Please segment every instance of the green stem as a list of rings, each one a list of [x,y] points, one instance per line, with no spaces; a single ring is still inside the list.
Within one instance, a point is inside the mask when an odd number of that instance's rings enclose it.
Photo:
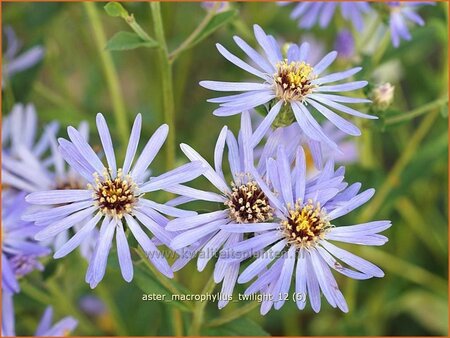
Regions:
[[[193,316],[192,325],[189,334],[191,336],[200,336],[202,326],[204,317],[204,310],[207,304],[207,301],[198,301],[194,309]],[[212,293],[216,285],[213,276],[211,276],[200,294],[208,294]]]
[[[432,110],[437,109],[447,104],[448,100],[448,96],[445,96],[422,106],[405,113],[401,114],[385,119],[385,124],[390,125],[409,120],[415,118],[424,114]]]
[[[100,283],[97,287],[97,291],[101,299],[105,304],[109,311],[113,319],[114,324],[118,336],[127,336],[127,332],[125,324],[113,298],[108,290],[104,285],[105,284]]]
[[[112,57],[109,51],[105,50],[105,48],[107,41],[95,3],[89,2],[83,2],[92,27],[97,49],[102,61],[103,72],[106,79],[109,92],[111,98],[116,121],[116,126],[122,142],[122,146],[125,148],[128,142],[129,124],[126,113],[124,101],[120,87],[119,78],[113,62]]]
[[[170,131],[168,137],[168,149],[166,155],[166,169],[169,170],[173,169],[175,162],[175,137],[176,133],[175,126],[175,109],[174,104],[173,81],[172,67],[168,53],[167,44],[165,38],[163,23],[161,14],[160,3],[158,2],[151,2],[150,4],[154,27],[155,37],[159,44],[158,53],[162,84],[163,106],[165,122],[168,124]]]
[[[205,326],[210,327],[215,327],[220,326],[227,323],[239,318],[255,309],[259,306],[260,306],[260,303],[256,302],[252,302],[252,303],[247,304],[238,309],[235,310],[227,315],[211,321]]]
[[[175,308],[173,308],[171,309],[172,315],[172,320],[173,332],[174,336],[180,337],[183,336],[183,323],[181,314],[179,310]]]
[[[133,14],[130,14],[124,18],[127,23],[139,37],[145,41],[153,41],[153,40],[142,28],[136,21]]]
[[[135,248],[136,253],[137,253],[144,263],[149,269],[152,273],[157,281],[167,290],[173,294],[184,294],[184,292],[180,291],[175,285],[170,282],[170,279],[167,278],[162,276],[161,274],[153,265],[149,260],[145,253],[141,247],[137,248]]]
[[[181,45],[168,55],[171,63],[184,51],[192,47],[192,43],[209,23],[216,14],[216,12],[220,5],[220,2],[217,2],[204,18],[196,28],[186,39]]]
[[[371,202],[365,208],[359,219],[359,222],[364,222],[365,220],[372,219],[378,212],[385,202],[390,192],[398,183],[400,181],[402,172],[411,160],[416,152],[417,148],[432,126],[438,115],[438,110],[425,117],[418,128],[412,136],[409,142],[387,177],[385,181],[380,188]]]

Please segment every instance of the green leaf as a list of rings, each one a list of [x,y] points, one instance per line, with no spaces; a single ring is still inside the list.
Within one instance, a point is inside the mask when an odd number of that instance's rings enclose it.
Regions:
[[[226,11],[219,13],[213,17],[209,23],[205,27],[192,42],[190,46],[191,47],[195,45],[203,40],[214,32],[218,29],[232,20],[239,12],[235,9]]]
[[[110,51],[118,51],[129,50],[137,48],[142,47],[152,48],[158,46],[158,44],[155,40],[145,41],[140,38],[137,34],[130,32],[120,31],[113,36],[107,43],[105,48]]]
[[[218,327],[205,329],[205,334],[209,336],[269,336],[269,333],[267,332],[256,323],[250,319],[245,317],[242,317]]]
[[[448,323],[448,312],[446,298],[424,291],[415,290],[407,293],[395,303],[397,311],[402,312],[407,312],[426,328],[437,335],[447,335]]]
[[[108,15],[114,17],[124,17],[128,16],[128,13],[120,3],[116,2],[108,2],[104,7],[105,10]]]
[[[172,293],[169,291],[157,281],[153,278],[150,275],[145,268],[141,265],[136,265],[135,267],[134,280],[136,284],[144,293],[144,294],[154,298],[153,300],[147,299],[143,301],[162,302],[167,305],[174,306],[185,312],[191,312],[191,308],[184,303],[180,301],[176,300],[172,300]],[[164,297],[164,300],[159,300],[155,298],[159,296],[160,297]]]

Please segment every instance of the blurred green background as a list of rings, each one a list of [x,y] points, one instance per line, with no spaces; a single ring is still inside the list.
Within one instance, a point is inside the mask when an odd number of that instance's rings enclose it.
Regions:
[[[233,302],[220,312],[214,303],[206,304],[203,334],[218,335],[448,335],[448,329],[448,128],[446,99],[448,91],[448,66],[447,3],[440,3],[419,10],[427,25],[412,28],[413,39],[394,49],[390,44],[382,55],[360,51],[354,60],[341,60],[334,65],[336,70],[355,64],[365,68],[358,76],[374,85],[390,81],[395,87],[395,101],[379,120],[359,121],[364,136],[354,139],[360,151],[360,161],[347,167],[347,182],[361,181],[364,189],[373,187],[378,191],[373,200],[340,221],[340,225],[379,219],[390,219],[394,225],[384,233],[390,240],[385,246],[364,248],[348,245],[343,246],[380,266],[387,273],[384,278],[365,281],[353,281],[340,275],[336,277],[350,308],[349,314],[344,314],[332,308],[323,300],[321,313],[315,315],[307,304],[306,310],[300,312],[293,303],[287,302],[281,310],[261,316],[258,308],[223,325],[212,320],[234,315],[249,302]],[[87,119],[93,132],[96,112],[102,112],[112,127],[113,139],[119,140],[113,112],[113,102],[102,66],[102,60],[85,7],[82,3],[3,3],[2,26],[11,25],[24,44],[23,51],[39,43],[46,48],[45,59],[36,66],[13,77],[3,92],[2,113],[7,114],[14,102],[34,103],[42,125],[55,119],[64,127]],[[17,335],[32,334],[47,303],[55,307],[57,319],[70,314],[81,320],[75,335],[172,335],[175,318],[182,318],[186,334],[191,322],[190,308],[197,305],[141,301],[142,293],[171,293],[152,274],[142,262],[136,265],[135,279],[129,285],[121,279],[115,253],[111,253],[106,277],[94,291],[83,281],[87,265],[77,251],[62,260],[45,259],[45,273],[34,272],[21,281],[23,291],[16,298]],[[242,56],[233,42],[232,35],[239,35],[255,47],[252,26],[255,22],[282,41],[300,42],[305,36],[312,37],[324,44],[326,52],[332,49],[337,30],[348,25],[338,14],[326,30],[301,31],[289,17],[292,6],[280,7],[273,3],[234,3],[230,6],[239,13],[193,48],[181,54],[173,66],[176,124],[176,143],[188,143],[211,161],[217,135],[224,124],[237,131],[240,117],[219,118],[210,114],[216,106],[205,101],[215,95],[197,85],[200,80],[242,81],[252,78],[228,62],[217,51],[214,43],[219,42],[236,54]],[[143,114],[145,139],[164,121],[160,69],[156,49],[138,48],[132,50],[111,52],[130,125],[137,113]],[[163,18],[169,50],[175,49],[196,27],[206,14],[200,3],[162,3]],[[200,274],[194,261],[175,276],[180,289],[188,293],[200,293],[212,272],[212,263]],[[95,6],[107,39],[119,31],[132,31],[122,19],[108,16],[102,7],[106,4],[98,2]],[[123,3],[125,7],[148,33],[153,36],[150,8],[147,3]],[[99,316],[86,315],[78,306],[80,298],[88,293],[98,297],[106,304],[107,312]],[[151,167],[155,174],[165,171],[164,153],[166,146]],[[187,161],[177,146],[177,165]],[[209,184],[199,179],[195,186],[208,190]],[[360,37],[356,44],[365,46],[366,39]],[[96,133],[91,132],[93,143],[99,142]],[[246,289],[238,285],[235,294]],[[198,208],[212,208],[206,204]],[[123,150],[124,144],[115,145]]]

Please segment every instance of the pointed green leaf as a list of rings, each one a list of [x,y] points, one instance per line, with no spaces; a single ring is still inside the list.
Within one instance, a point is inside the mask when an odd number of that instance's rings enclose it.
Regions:
[[[118,51],[129,50],[141,47],[153,48],[158,46],[158,44],[155,40],[145,41],[140,38],[136,33],[122,31],[117,33],[107,42],[106,49],[110,51]]]

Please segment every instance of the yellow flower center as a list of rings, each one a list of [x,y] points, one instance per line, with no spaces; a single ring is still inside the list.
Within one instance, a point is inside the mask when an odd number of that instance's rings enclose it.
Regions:
[[[317,242],[322,239],[327,231],[331,226],[324,209],[321,208],[319,203],[314,204],[312,200],[308,200],[308,202],[304,204],[299,201],[296,202],[293,208],[289,208],[287,219],[281,222],[281,226],[283,233],[288,240],[289,243],[297,247],[302,248],[300,247],[308,248],[316,245]]]
[[[121,219],[125,213],[131,214],[138,199],[137,192],[137,186],[129,175],[123,177],[122,169],[119,169],[116,178],[113,180],[108,172],[103,173],[105,178],[100,178],[97,173],[94,174],[95,178],[95,186],[89,185],[87,186],[94,191],[93,196],[100,210],[106,215],[107,215]]]
[[[311,93],[315,85],[310,84],[315,77],[313,67],[303,61],[291,62],[289,64],[286,59],[277,63],[277,73],[274,74],[276,96],[286,102],[295,101],[303,101],[307,94]]]

